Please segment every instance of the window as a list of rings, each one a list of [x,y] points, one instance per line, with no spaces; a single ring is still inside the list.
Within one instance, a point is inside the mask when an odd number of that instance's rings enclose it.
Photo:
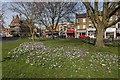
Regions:
[[[79,23],[79,19],[77,19],[77,23]]]
[[[70,30],[70,26],[68,26],[68,30]]]
[[[80,29],[80,26],[78,24],[77,29]]]
[[[90,23],[89,25],[90,29],[92,26]]]
[[[63,29],[60,29],[61,32]]]
[[[120,28],[120,24],[118,24],[118,28]]]
[[[83,29],[87,28],[85,27],[87,26],[83,25]]]
[[[60,25],[59,28],[60,32],[62,28],[62,25]]]
[[[112,20],[112,17],[110,17],[110,20]]]
[[[87,33],[82,33],[82,36],[85,36],[86,34]]]
[[[106,33],[106,36],[114,35],[114,32],[108,32],[110,33]]]
[[[74,25],[72,25],[72,30],[74,30]]]
[[[86,34],[87,33],[83,32],[79,34],[81,36],[85,36]]]
[[[66,26],[64,26],[64,31],[66,31]]]
[[[91,19],[89,19],[89,22],[91,22]]]
[[[83,19],[83,22],[86,22],[86,19]]]

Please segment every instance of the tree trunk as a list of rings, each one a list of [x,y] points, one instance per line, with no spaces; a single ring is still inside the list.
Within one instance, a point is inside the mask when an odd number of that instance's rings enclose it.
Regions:
[[[32,34],[32,41],[34,42],[35,41],[34,36],[34,31]]]
[[[54,31],[52,31],[52,39],[54,39]]]
[[[104,33],[104,28],[102,24],[98,24],[97,28],[97,32],[96,41],[95,43],[96,49],[100,49],[104,47],[103,37]]]
[[[42,40],[40,39],[41,35],[41,31],[39,31],[39,40]]]

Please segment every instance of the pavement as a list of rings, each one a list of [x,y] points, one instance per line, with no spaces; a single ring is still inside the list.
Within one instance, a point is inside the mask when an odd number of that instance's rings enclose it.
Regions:
[[[1,39],[0,40],[0,44],[7,43],[15,41],[19,39],[19,37],[5,37]]]

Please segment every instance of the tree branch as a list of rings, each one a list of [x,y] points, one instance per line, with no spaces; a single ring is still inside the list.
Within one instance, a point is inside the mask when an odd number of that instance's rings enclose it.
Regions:
[[[110,4],[113,5],[108,8],[109,12],[108,10],[109,14],[108,12],[109,19],[119,8],[120,10],[120,7],[119,2],[114,2]],[[118,8],[117,6],[118,4]]]
[[[118,19],[113,21],[109,24],[106,26],[106,28],[111,27],[113,25],[114,25],[120,21],[120,18],[118,18]]]

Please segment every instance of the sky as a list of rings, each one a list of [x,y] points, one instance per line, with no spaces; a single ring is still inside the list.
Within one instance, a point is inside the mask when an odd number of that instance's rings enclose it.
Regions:
[[[5,23],[4,26],[5,28],[9,28],[10,23],[12,20],[14,15],[16,18],[17,13],[19,16],[19,13],[13,12],[8,9],[9,7],[10,9],[11,2],[14,0],[6,0],[8,1],[12,1],[10,2],[0,2],[1,5],[1,3],[5,5],[3,5],[3,10],[5,11],[4,18]],[[102,5],[102,2],[100,2],[100,5]],[[102,10],[102,8],[98,8],[101,10]],[[30,0],[28,0],[28,1],[29,1]],[[22,16],[23,16],[23,15],[22,14]]]
[[[8,9],[10,7],[10,3],[8,2],[4,3],[2,3],[3,7],[2,5],[3,9],[3,11],[5,11],[3,16],[5,23],[6,24],[3,24],[5,28],[8,28],[11,21],[12,21],[14,15],[15,17],[16,13],[17,15],[18,13],[13,12]]]

